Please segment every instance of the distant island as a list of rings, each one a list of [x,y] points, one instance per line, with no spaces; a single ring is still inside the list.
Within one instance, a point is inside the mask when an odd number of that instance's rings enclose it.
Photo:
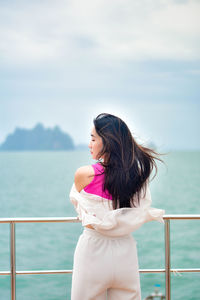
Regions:
[[[39,123],[32,129],[16,128],[14,133],[8,135],[4,143],[0,145],[0,151],[26,151],[30,150],[32,151],[37,150],[35,151],[50,150],[54,151],[57,150],[75,150],[75,146],[73,140],[69,134],[62,132],[60,128],[56,125],[53,129],[49,128],[44,128],[43,124]]]
[[[17,127],[14,132],[8,135],[5,140],[0,146],[0,151],[41,151],[45,150],[50,151],[72,150],[81,151],[88,151],[88,144],[84,144],[82,143],[75,145],[71,136],[60,129],[58,125],[53,128],[45,128],[42,123],[37,123],[35,127],[31,129],[19,128]],[[150,148],[156,150],[156,145],[150,141],[145,146]]]

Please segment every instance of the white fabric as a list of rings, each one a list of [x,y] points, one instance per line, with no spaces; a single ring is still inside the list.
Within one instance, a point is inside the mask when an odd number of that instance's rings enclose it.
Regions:
[[[74,182],[69,195],[71,201],[74,206],[79,218],[82,222],[83,227],[89,224],[93,226],[97,232],[101,233],[108,236],[120,236],[128,234],[136,230],[143,224],[150,221],[155,220],[164,223],[163,216],[165,212],[164,210],[151,207],[152,202],[151,197],[149,186],[147,186],[146,191],[146,196],[144,192],[141,194],[140,205],[137,207],[125,208],[121,208],[113,210],[112,205],[112,201],[93,194],[90,194],[84,191],[78,192],[76,188]]]
[[[114,300],[141,300],[141,295],[138,260],[136,242],[131,234],[120,237],[112,237],[103,235],[95,230],[85,227],[83,232],[80,236],[74,253],[71,295],[71,300],[107,300],[105,299]]]

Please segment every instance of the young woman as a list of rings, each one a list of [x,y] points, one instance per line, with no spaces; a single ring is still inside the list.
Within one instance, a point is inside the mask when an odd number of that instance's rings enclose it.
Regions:
[[[148,184],[150,176],[154,167],[157,170],[155,159],[159,160],[158,155],[154,150],[141,146],[136,142],[124,121],[114,115],[102,113],[93,120],[94,124],[91,133],[91,139],[89,146],[92,158],[98,162],[96,164],[79,167],[75,173],[74,183],[70,192],[70,199],[73,204],[84,227],[83,233],[80,236],[74,254],[74,258],[71,295],[71,300],[141,300],[139,271],[137,253],[136,242],[131,233],[138,228],[144,223],[153,220],[163,222],[163,218],[164,210],[151,207],[151,197]]]

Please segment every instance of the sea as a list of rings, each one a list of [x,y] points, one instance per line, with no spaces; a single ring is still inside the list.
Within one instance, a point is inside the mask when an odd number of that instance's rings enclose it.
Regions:
[[[88,151],[30,152],[0,152],[0,218],[13,217],[77,217],[76,212],[69,199],[69,194],[74,178],[74,173],[78,167],[97,162],[92,160]],[[81,223],[17,223],[16,228],[16,270],[20,271],[35,270],[71,270],[73,266],[73,254],[79,237],[83,230]],[[164,163],[157,162],[158,172],[156,176],[150,183],[150,187],[152,199],[152,207],[165,209],[165,214],[200,214],[200,151],[171,151],[162,156]],[[170,222],[171,258],[171,268],[200,268],[200,220],[174,220]],[[71,284],[71,274],[57,274],[45,275],[16,275],[16,300],[70,300]],[[137,242],[139,265],[140,269],[165,268],[164,245],[164,224],[156,221],[150,221],[132,233]],[[200,300],[200,273],[183,273],[173,272],[171,276],[171,300]],[[140,276],[142,295],[142,299],[152,294],[157,287],[161,293],[165,294],[165,273],[150,274],[141,272]],[[0,224],[0,272],[10,270],[10,229],[9,224]],[[0,300],[6,300],[11,299],[10,288],[10,275],[0,275]]]

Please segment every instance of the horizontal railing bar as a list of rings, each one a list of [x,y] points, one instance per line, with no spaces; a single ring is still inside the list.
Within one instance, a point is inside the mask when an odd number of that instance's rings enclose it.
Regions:
[[[200,268],[196,268],[186,269],[174,269],[172,267],[170,271],[175,273],[178,272],[182,273],[183,272],[200,272]]]
[[[36,270],[32,271],[16,271],[16,275],[26,275],[43,274],[68,274],[73,272],[73,270]],[[170,269],[171,274],[172,273],[176,273],[191,272],[200,272],[200,268],[183,269],[173,269],[174,268]],[[139,272],[142,273],[165,273],[165,269],[140,269]],[[1,270],[0,275],[9,275],[12,273],[9,271],[2,271]]]
[[[50,222],[81,222],[79,218],[78,220],[78,217],[25,217],[19,218],[15,217],[17,218],[0,218],[0,223],[9,223],[13,222],[18,223],[31,223]],[[200,214],[172,214],[174,215],[168,214],[170,215],[165,215],[164,214],[163,219],[179,220],[188,219],[200,219]]]
[[[48,222],[80,222],[80,220],[76,217],[28,217],[30,218],[25,217],[23,218],[0,218],[0,223],[9,223],[13,222],[18,223],[31,223]]]
[[[23,275],[38,274],[65,274],[72,273],[72,270],[37,270],[33,271],[16,271],[16,275]]]
[[[187,272],[200,272],[200,268],[194,268],[184,269],[182,268],[178,269],[180,268],[176,269],[172,268],[170,270],[171,273],[176,273],[176,272],[180,273]],[[142,273],[165,273],[165,269],[140,269],[139,271]]]
[[[173,220],[177,219],[175,220],[181,219],[179,220],[188,219],[200,219],[200,214],[173,214],[173,215],[171,214],[167,215],[169,214],[165,215],[164,214],[163,219],[170,219],[172,220],[175,219]]]
[[[184,268],[178,269],[180,268],[176,269],[172,268],[170,270],[171,273],[176,273],[176,272],[180,273],[185,272],[200,272],[200,268],[182,269]],[[139,272],[144,273],[165,273],[165,269],[140,269]]]
[[[73,273],[73,270],[46,270],[24,271],[16,271],[15,264],[15,259],[14,255],[15,247],[15,234],[13,238],[12,229],[11,232],[11,246],[13,241],[13,247],[11,247],[11,271],[0,271],[0,275],[11,275],[11,296],[12,300],[15,300],[15,275],[20,275],[49,274],[60,274]],[[0,223],[10,223],[11,229],[15,227],[15,223],[30,223],[52,222],[56,223],[61,222],[71,223],[69,222],[77,223],[82,221],[77,217],[24,217],[20,218],[0,218]],[[171,273],[178,274],[184,272],[200,272],[200,268],[186,269],[174,269],[170,268],[170,260],[169,265],[166,269],[140,269],[139,272],[142,273],[165,273],[165,276],[170,279],[170,275]],[[169,220],[195,220],[200,219],[200,214],[175,214],[171,215],[164,215],[163,218],[165,221],[165,225],[169,223]],[[170,292],[170,280],[166,284],[166,299],[169,300],[171,299]],[[167,232],[167,236],[169,236],[169,232]],[[168,240],[168,245],[170,242]],[[169,249],[166,251],[170,251]]]
[[[11,275],[11,272],[9,271],[0,271],[0,275]]]

